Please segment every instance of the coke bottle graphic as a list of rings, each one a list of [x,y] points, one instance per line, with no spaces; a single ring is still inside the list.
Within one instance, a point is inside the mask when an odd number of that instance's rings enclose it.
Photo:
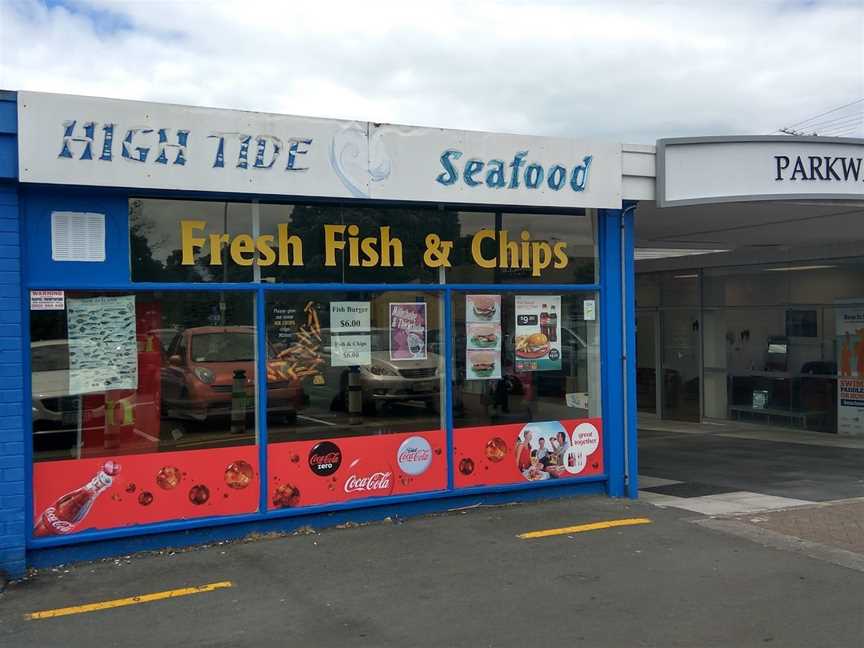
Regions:
[[[548,326],[549,332],[547,335],[548,339],[553,342],[557,341],[557,330],[558,316],[556,311],[556,307],[552,304],[551,311],[548,318]]]
[[[549,315],[547,311],[547,305],[543,303],[539,318],[540,332],[548,338],[549,336]]]
[[[44,510],[33,529],[34,537],[65,534],[72,531],[76,525],[84,519],[99,495],[112,485],[113,479],[120,471],[120,465],[112,460],[106,462],[94,478],[87,484],[60,497],[55,503]]]

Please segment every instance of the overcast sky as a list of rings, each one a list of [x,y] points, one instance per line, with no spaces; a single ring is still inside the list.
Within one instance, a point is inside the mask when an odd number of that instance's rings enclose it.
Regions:
[[[659,137],[698,134],[767,133],[864,96],[864,0],[837,1],[709,0],[654,2],[648,0],[447,2],[353,0],[349,2],[283,0],[271,3],[252,0],[218,1],[0,0],[0,88],[37,90],[431,126],[606,139],[649,143]],[[851,107],[853,127],[864,102]]]

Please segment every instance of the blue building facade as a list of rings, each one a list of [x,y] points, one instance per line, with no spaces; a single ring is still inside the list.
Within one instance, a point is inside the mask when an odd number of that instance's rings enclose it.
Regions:
[[[35,566],[275,530],[413,515],[479,502],[494,503],[594,493],[637,496],[634,351],[633,206],[622,190],[621,147],[536,138],[416,129],[6,91],[0,100],[0,569],[15,579]]]

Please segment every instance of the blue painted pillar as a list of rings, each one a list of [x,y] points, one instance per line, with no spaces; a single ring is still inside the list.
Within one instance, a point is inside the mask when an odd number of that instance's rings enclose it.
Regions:
[[[623,497],[626,490],[625,477],[626,393],[624,371],[624,328],[622,260],[623,238],[621,210],[598,210],[601,274],[601,376],[603,395],[603,415],[607,475],[608,479],[607,492],[611,497]]]
[[[26,543],[25,510],[28,490],[25,444],[30,442],[30,435],[25,433],[25,399],[23,383],[23,345],[24,333],[22,329],[23,299],[20,262],[21,250],[21,233],[18,188],[17,147],[17,109],[15,93],[0,91],[0,570],[12,579],[24,576]]]
[[[625,471],[627,496],[634,499],[638,497],[638,453],[636,379],[636,352],[635,285],[635,274],[634,257],[635,247],[634,228],[636,203],[626,204],[622,217],[622,251],[624,339],[625,360],[624,364],[625,404],[625,456],[626,466]]]

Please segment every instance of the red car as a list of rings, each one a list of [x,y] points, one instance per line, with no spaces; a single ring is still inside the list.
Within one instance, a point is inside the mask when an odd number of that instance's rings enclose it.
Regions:
[[[238,370],[244,372],[247,398],[244,407],[247,415],[251,415],[254,408],[255,360],[255,334],[253,326],[206,326],[186,329],[176,335],[166,350],[166,362],[161,375],[163,411],[164,416],[205,421],[210,418],[230,416],[232,406],[232,393],[235,375]],[[267,394],[268,404],[268,415],[293,420],[304,401],[304,392],[299,382],[283,381],[269,381]],[[268,346],[268,360],[274,356],[273,350]]]

